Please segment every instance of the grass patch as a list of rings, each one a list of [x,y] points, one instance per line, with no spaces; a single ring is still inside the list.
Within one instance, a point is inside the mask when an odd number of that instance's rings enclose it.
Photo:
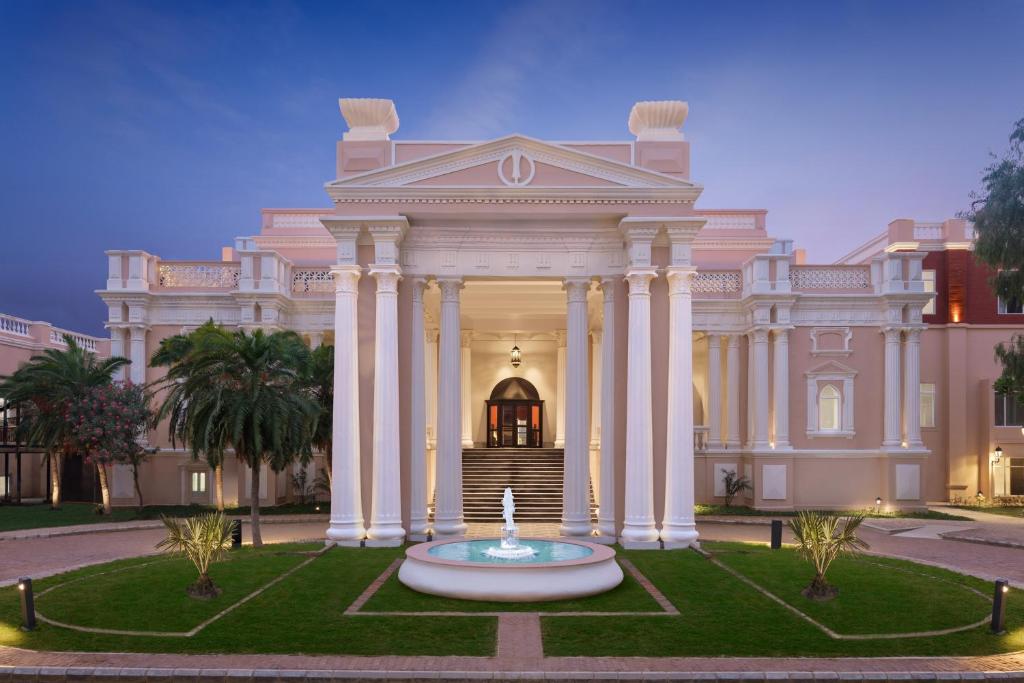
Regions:
[[[164,506],[147,506],[142,509],[115,507],[110,515],[97,514],[95,505],[91,503],[65,503],[58,509],[53,509],[47,504],[0,505],[0,532],[51,527],[158,519],[162,516],[181,517],[193,516],[215,510],[213,506],[186,505]],[[318,505],[321,513],[329,513],[329,504],[324,503],[316,504],[312,503],[303,505],[291,504],[264,507],[260,508],[261,515],[314,514]],[[246,516],[250,514],[249,506],[225,508],[225,514],[231,516]]]
[[[956,508],[1017,518],[1024,518],[1024,506],[972,506],[958,505],[950,507],[956,507]]]
[[[28,634],[17,629],[20,619],[17,589],[13,586],[0,589],[0,645],[46,650],[194,653],[253,653],[391,655],[442,655],[489,656],[495,652],[497,619],[492,617],[471,617],[447,620],[443,629],[437,629],[437,618],[346,616],[342,612],[400,553],[402,549],[363,549],[335,548],[190,638],[129,636],[83,633],[40,623],[38,630]],[[129,591],[133,582],[153,589],[147,578],[151,568],[137,566],[152,562],[154,558],[139,558],[79,570],[36,581],[37,592],[71,579],[81,579],[82,593],[89,594],[91,585],[105,581],[110,569],[133,568],[119,573],[125,580],[118,585]],[[173,615],[195,602],[184,594],[183,586],[175,585],[164,592],[156,591],[135,609],[149,630],[167,630]],[[316,545],[267,546],[261,549],[243,549],[239,559],[253,571],[259,562],[279,563],[281,550],[309,550]],[[93,603],[93,624],[109,624],[126,618],[117,614],[124,605],[113,606],[98,599]],[[40,612],[48,615],[56,609],[55,600],[40,599]],[[214,565],[212,572],[220,583],[220,578],[231,563]]]
[[[397,571],[364,606],[362,610],[372,612],[524,612],[663,612],[661,608],[646,590],[626,571],[622,583],[614,589],[599,595],[568,600],[530,603],[515,603],[472,601],[447,598],[419,593],[398,582]]]
[[[971,521],[969,517],[931,510],[915,511],[880,511],[870,508],[858,510],[842,510],[832,511],[832,514],[844,515],[857,514],[873,518],[893,518]],[[763,511],[745,506],[734,506],[695,504],[695,513],[698,517],[711,515],[722,516],[792,517],[799,514],[795,511]]]

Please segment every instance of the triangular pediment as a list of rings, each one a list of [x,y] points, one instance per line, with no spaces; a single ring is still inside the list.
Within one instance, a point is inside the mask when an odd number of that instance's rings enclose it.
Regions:
[[[665,188],[678,189],[699,187],[689,181],[593,155],[585,152],[519,135],[513,135],[345,178],[328,183],[328,188],[529,188]]]
[[[830,360],[812,368],[807,371],[805,375],[812,376],[855,376],[858,371],[838,361]]]

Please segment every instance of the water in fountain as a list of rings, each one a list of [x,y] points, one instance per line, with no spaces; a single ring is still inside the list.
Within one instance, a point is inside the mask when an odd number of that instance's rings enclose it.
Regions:
[[[505,523],[502,529],[502,536],[499,547],[487,547],[483,553],[488,557],[498,559],[512,560],[532,558],[536,552],[535,548],[519,544],[518,531],[514,521],[514,513],[515,509],[513,493],[510,487],[506,487],[503,497],[503,516]]]

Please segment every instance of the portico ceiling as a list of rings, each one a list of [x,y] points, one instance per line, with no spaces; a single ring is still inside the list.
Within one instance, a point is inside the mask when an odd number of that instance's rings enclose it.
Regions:
[[[551,331],[565,328],[567,311],[566,296],[561,281],[553,279],[482,279],[478,280],[467,280],[461,294],[461,317],[463,329],[481,332],[520,332]],[[439,296],[434,288],[427,295],[426,304],[433,317],[439,313]]]

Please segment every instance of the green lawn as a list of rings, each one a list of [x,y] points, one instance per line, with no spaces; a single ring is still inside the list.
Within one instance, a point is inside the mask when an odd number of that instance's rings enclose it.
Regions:
[[[1024,518],[1024,506],[950,506],[963,509],[1018,518]]]
[[[0,532],[29,529],[140,520],[157,520],[162,515],[180,517],[189,516],[212,510],[214,508],[195,505],[189,506],[146,506],[140,511],[134,508],[114,508],[111,515],[97,514],[95,505],[90,503],[64,503],[60,509],[52,510],[48,504],[0,505]],[[261,508],[261,514],[271,515],[316,513],[318,504],[321,513],[329,513],[329,503],[300,505],[292,504]],[[250,515],[249,506],[226,508],[225,515]]]
[[[832,511],[835,515],[858,514],[874,518],[899,518],[968,521],[972,518],[932,510],[914,511],[879,511],[870,508],[861,510],[844,510]],[[776,517],[793,517],[797,515],[797,511],[775,511],[767,512],[744,506],[733,506],[696,504],[695,509],[696,516],[718,515]]]
[[[560,656],[882,656],[994,654],[1024,649],[1024,595],[1009,593],[1006,636],[990,636],[986,625],[952,635],[918,638],[836,640],[694,551],[622,551],[680,610],[679,616],[644,614],[659,609],[651,597],[631,578],[610,593],[585,599],[528,606],[464,602],[413,593],[392,577],[362,609],[376,614],[344,615],[344,611],[403,550],[332,548],[190,638],[85,633],[43,624],[32,634],[19,631],[18,593],[14,587],[0,589],[0,644],[47,650],[169,652],[206,652],[490,656],[495,652],[497,618],[490,616],[388,616],[386,612],[470,612],[511,610],[540,610],[546,655]],[[990,584],[950,572],[902,561],[863,556],[838,559],[829,575],[841,592],[831,603],[813,603],[799,594],[811,577],[811,568],[790,547],[774,552],[762,546],[734,543],[706,543],[714,558],[840,634],[904,633],[960,626],[982,619],[989,611]],[[185,631],[313,556],[319,546],[294,544],[232,551],[229,560],[212,566],[211,575],[225,592],[213,602],[199,602],[185,596],[184,587],[195,577],[184,560],[148,557],[111,563],[36,581],[40,614],[80,626],[135,630]],[[637,614],[558,616],[558,612],[632,612]]]

